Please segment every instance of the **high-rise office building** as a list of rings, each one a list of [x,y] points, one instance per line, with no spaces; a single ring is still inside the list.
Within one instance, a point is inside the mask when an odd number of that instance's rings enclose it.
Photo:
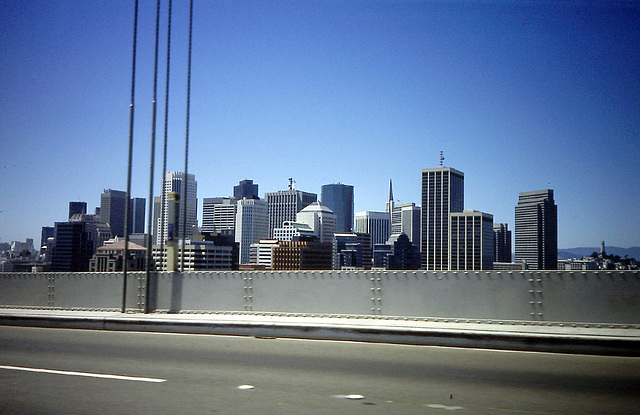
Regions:
[[[317,194],[310,193],[290,188],[289,190],[267,193],[265,195],[265,199],[268,205],[269,229],[269,238],[273,237],[273,229],[282,226],[283,222],[288,221],[295,222],[297,213],[310,204],[317,201]],[[268,239],[266,237],[261,239]]]
[[[125,231],[125,211],[127,202],[127,196],[126,192],[117,190],[107,189],[101,194],[100,218],[100,222],[108,224],[111,230],[111,236],[124,237]]]
[[[421,224],[420,220],[421,214],[421,208],[413,203],[403,204],[393,205],[391,216],[391,235],[399,235],[403,233],[407,235],[411,242],[419,246],[420,242],[420,228]]]
[[[218,197],[214,198],[203,198],[202,232],[210,232],[235,231],[235,225],[237,205],[237,201],[235,198],[225,197]]]
[[[392,213],[394,208],[394,202],[392,186],[392,181],[390,178],[389,182],[388,195],[386,205],[385,212]]]
[[[493,227],[494,237],[494,262],[509,263],[511,262],[512,254],[511,250],[512,244],[512,232],[508,228],[508,224],[504,223],[494,223]]]
[[[250,245],[258,242],[262,239],[268,239],[269,235],[269,218],[267,201],[247,198],[237,201],[237,207],[235,231],[235,241],[239,243],[240,260],[240,264],[250,264]]]
[[[516,262],[525,261],[530,270],[551,270],[557,268],[557,208],[555,204],[553,190],[547,189],[520,193],[518,204],[515,209],[515,256]]]
[[[165,176],[163,184],[165,193],[174,192],[179,193],[179,209],[176,227],[173,237],[177,240],[183,238],[183,226],[182,224],[186,208],[186,219],[184,229],[185,237],[189,238],[197,226],[197,183],[193,174],[188,174],[187,177],[186,195],[182,193],[184,180],[184,172],[167,172]],[[165,197],[165,204],[160,210],[164,219],[160,218],[158,221],[154,221],[157,227],[155,244],[160,245],[162,237],[166,242],[168,231],[168,222],[166,218],[168,214],[168,202]],[[184,203],[183,199],[187,200]]]
[[[69,213],[68,218],[70,218],[75,214],[86,214],[87,212],[87,203],[85,202],[81,202],[77,201],[75,202],[71,201],[73,202],[69,202]]]
[[[336,233],[334,236],[334,269],[371,269],[372,265],[372,254],[371,239],[369,233]]]
[[[400,270],[419,269],[421,262],[419,247],[418,243],[412,243],[409,238],[404,232],[400,234],[391,236],[388,241],[393,251],[392,255],[387,257],[387,269]]]
[[[460,270],[464,271],[477,270],[489,270],[493,268],[494,257],[493,234],[493,215],[473,210],[463,210],[463,212],[454,212],[450,213],[449,264],[448,270]]]
[[[336,184],[329,184],[321,186],[321,203],[333,211],[336,216],[336,233],[347,233],[352,231],[354,218],[354,186],[338,183]]]
[[[40,250],[46,249],[48,239],[54,237],[54,227],[42,227],[41,233],[41,237]]]
[[[157,196],[153,198],[153,205],[152,236],[152,244],[156,245],[160,244],[159,232],[161,228],[161,196]]]
[[[130,210],[129,233],[132,234],[143,234],[145,231],[145,211],[146,199],[142,198],[130,198]]]
[[[377,244],[385,244],[390,235],[390,214],[387,212],[377,212],[368,211],[364,212],[359,212],[355,214],[354,232],[359,233],[369,233],[371,242],[370,246],[373,247]]]
[[[441,166],[422,170],[422,212],[421,241],[422,269],[429,270],[447,270],[449,265],[449,231],[448,226],[450,213],[462,212],[464,208],[464,173],[449,167]]]
[[[112,232],[110,226],[106,223],[100,222],[100,218],[96,215],[78,214],[74,214],[69,220],[69,222],[82,222],[85,224],[84,231],[88,233],[96,248],[103,246],[104,242],[112,238]]]
[[[241,180],[238,185],[234,186],[234,199],[239,200],[244,198],[251,199],[259,199],[258,194],[258,185],[253,183],[253,180]]]
[[[85,272],[89,271],[90,261],[95,251],[95,247],[94,242],[91,238],[90,233],[86,231],[86,222],[56,222],[54,228],[54,243],[52,248],[51,263],[51,271],[56,272]]]
[[[418,245],[411,243],[407,235],[403,233],[390,236],[387,244],[376,244],[373,251],[373,267],[380,269],[398,270],[419,269],[421,260]]]

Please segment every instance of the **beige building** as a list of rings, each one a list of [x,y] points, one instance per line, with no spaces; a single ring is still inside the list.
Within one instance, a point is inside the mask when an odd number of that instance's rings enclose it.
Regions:
[[[124,242],[126,242],[122,239],[111,244],[99,247],[90,262],[89,268],[91,272],[114,272],[123,271]],[[134,243],[129,242],[128,247],[128,252],[129,260],[127,266],[128,271],[138,271],[145,270],[147,248]]]

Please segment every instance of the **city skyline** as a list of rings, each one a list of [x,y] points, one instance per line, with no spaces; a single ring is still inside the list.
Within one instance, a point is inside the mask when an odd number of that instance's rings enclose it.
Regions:
[[[521,192],[552,188],[558,208],[558,247],[595,246],[603,239],[611,246],[639,246],[640,218],[634,214],[640,204],[639,130],[640,6],[630,2],[586,4],[523,1],[507,3],[442,1],[417,2],[195,2],[189,173],[198,176],[198,219],[202,225],[202,198],[232,195],[233,185],[248,177],[261,187],[261,195],[286,189],[289,176],[296,180],[296,189],[320,194],[322,185],[341,182],[354,186],[354,212],[384,210],[389,178],[398,203],[420,203],[420,170],[438,165],[439,151],[444,151],[445,164],[465,173],[465,207],[493,214],[495,223],[507,223],[514,230],[514,210]],[[5,47],[0,63],[3,72],[0,111],[3,185],[0,197],[0,241],[39,239],[41,228],[66,219],[70,201],[84,201],[92,213],[104,188],[125,189],[133,15],[133,2],[98,3],[61,1],[5,3],[0,6],[3,27],[0,37]],[[155,4],[141,3],[134,145],[134,170],[131,197],[147,197],[153,42]],[[174,3],[168,171],[179,171],[183,168],[186,67],[187,5]],[[160,194],[161,165],[155,165],[154,194]],[[161,159],[162,133],[157,136],[156,162]],[[164,39],[161,43],[160,68],[163,64]]]

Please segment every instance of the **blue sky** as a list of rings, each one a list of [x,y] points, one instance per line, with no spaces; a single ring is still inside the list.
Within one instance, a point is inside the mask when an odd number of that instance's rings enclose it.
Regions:
[[[298,189],[318,193],[322,184],[340,182],[355,185],[355,210],[384,210],[388,181],[392,179],[396,200],[420,204],[420,169],[438,166],[440,150],[444,151],[446,165],[465,172],[465,207],[494,214],[494,222],[507,222],[512,230],[518,193],[551,187],[557,197],[560,247],[611,245],[640,246],[640,2],[622,1],[292,1],[196,0],[194,12],[189,171],[197,176],[199,198],[232,195],[232,187],[244,179],[253,179],[261,194],[285,189],[292,176]],[[66,220],[69,201],[87,201],[90,210],[99,205],[102,189],[126,190],[133,19],[133,1],[32,1],[0,2],[0,173],[0,242],[32,238],[39,243],[41,227]],[[132,197],[148,197],[155,2],[141,1],[137,60]],[[169,171],[184,170],[188,1],[174,0],[169,129]],[[162,151],[166,33],[166,5],[163,1],[155,194],[159,192]]]

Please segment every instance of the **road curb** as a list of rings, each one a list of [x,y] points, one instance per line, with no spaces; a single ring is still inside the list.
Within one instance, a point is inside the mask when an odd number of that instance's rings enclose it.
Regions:
[[[535,333],[423,328],[359,326],[355,324],[310,324],[302,319],[297,323],[188,320],[165,318],[144,319],[127,316],[123,317],[85,316],[46,316],[8,315],[0,315],[0,325],[15,326],[146,332],[158,332],[192,334],[230,335],[269,338],[285,338],[350,341],[416,345],[473,348],[579,354],[640,357],[640,338],[584,335],[555,335]]]

